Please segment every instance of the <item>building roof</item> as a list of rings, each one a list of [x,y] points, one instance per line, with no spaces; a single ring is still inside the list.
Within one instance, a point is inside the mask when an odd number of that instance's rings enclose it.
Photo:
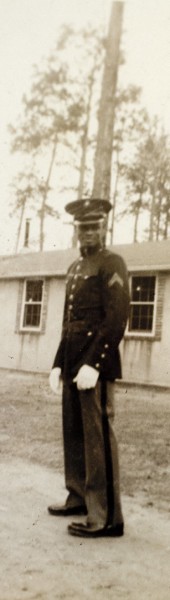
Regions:
[[[54,276],[63,277],[66,273],[69,266],[79,255],[78,249],[72,248],[71,249],[40,252],[34,252],[20,253],[16,255],[0,257],[0,279],[19,278],[34,276]],[[170,271],[170,239],[158,242],[144,242],[132,244],[120,245],[114,245],[110,249],[123,257],[127,265],[129,272],[138,271]]]

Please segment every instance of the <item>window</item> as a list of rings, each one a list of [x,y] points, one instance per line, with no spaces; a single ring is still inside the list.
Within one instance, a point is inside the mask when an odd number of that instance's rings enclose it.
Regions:
[[[23,304],[21,316],[21,329],[39,329],[41,325],[42,308],[43,294],[43,284],[44,284],[43,280],[26,280],[24,287]]]
[[[155,310],[156,284],[156,276],[146,275],[144,276],[132,276],[131,287],[131,297],[130,314],[128,328],[128,332],[135,333],[145,333],[152,334],[154,330]]]

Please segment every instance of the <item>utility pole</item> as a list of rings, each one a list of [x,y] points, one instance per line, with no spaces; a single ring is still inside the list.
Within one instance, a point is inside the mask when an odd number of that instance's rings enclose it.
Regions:
[[[110,199],[111,172],[113,141],[114,113],[115,111],[115,97],[119,63],[119,53],[121,36],[124,2],[115,1],[112,5],[107,41],[105,61],[99,110],[98,130],[96,152],[94,166],[94,180],[92,196],[94,198]]]

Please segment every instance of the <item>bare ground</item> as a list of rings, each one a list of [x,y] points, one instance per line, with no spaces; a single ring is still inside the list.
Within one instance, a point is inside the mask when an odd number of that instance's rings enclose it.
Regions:
[[[94,599],[103,600],[170,600],[169,553],[170,548],[169,463],[169,451],[170,447],[169,432],[170,400],[168,392],[149,391],[136,388],[126,389],[118,386],[116,393],[116,414],[115,427],[119,444],[122,498],[126,529],[124,537],[116,540],[112,539],[86,540],[79,538],[73,538],[67,534],[67,525],[71,519],[53,518],[47,514],[47,505],[56,500],[62,501],[65,496],[63,473],[62,435],[61,428],[61,401],[50,392],[47,378],[43,376],[0,371],[1,404],[0,408],[1,493],[0,500],[0,565],[1,575],[0,600],[52,600],[59,599],[90,600]]]

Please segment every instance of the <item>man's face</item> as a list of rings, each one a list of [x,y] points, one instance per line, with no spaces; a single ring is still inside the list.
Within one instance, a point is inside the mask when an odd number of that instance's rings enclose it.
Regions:
[[[81,247],[92,247],[98,245],[102,245],[106,232],[106,225],[102,222],[98,222],[94,223],[90,223],[80,224],[76,227],[78,227],[78,237],[80,244]]]

